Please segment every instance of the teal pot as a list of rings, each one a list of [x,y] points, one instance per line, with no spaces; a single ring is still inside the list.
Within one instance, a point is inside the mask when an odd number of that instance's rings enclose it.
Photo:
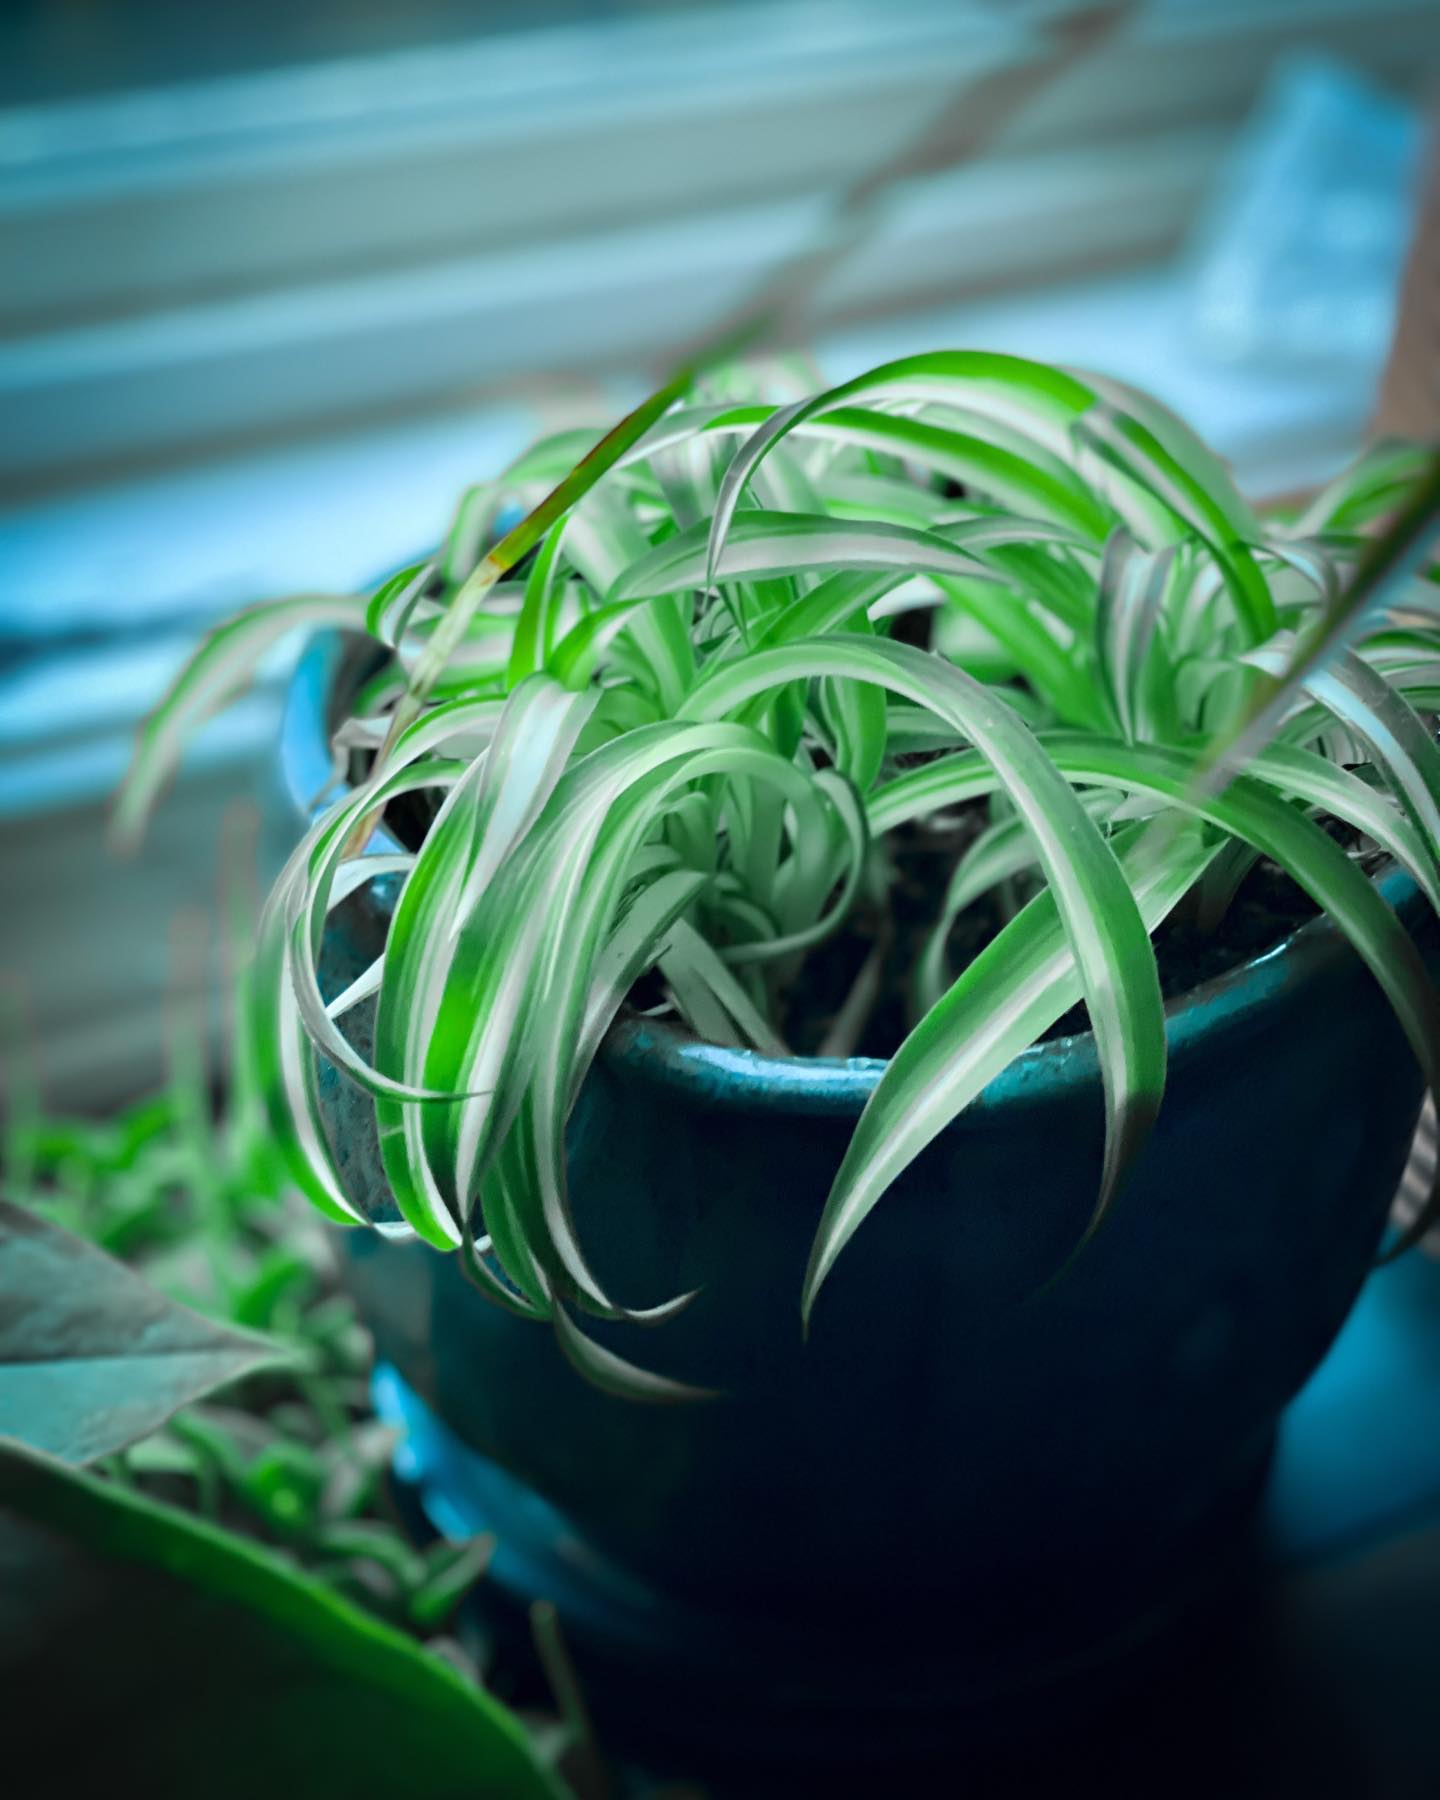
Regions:
[[[1329,925],[1316,920],[1275,949],[1169,1008],[1170,1084],[1158,1124],[1104,1232],[1052,1283],[1090,1216],[1102,1154],[1102,1092],[1091,1035],[1054,1040],[1023,1053],[902,1177],[834,1269],[804,1341],[797,1302],[810,1242],[852,1127],[883,1071],[879,1061],[781,1060],[705,1045],[677,1026],[630,1017],[612,1028],[573,1114],[568,1138],[570,1185],[581,1240],[609,1291],[637,1307],[698,1288],[685,1313],[660,1328],[592,1325],[596,1337],[633,1361],[724,1394],[710,1404],[652,1407],[607,1397],[574,1373],[547,1330],[488,1305],[449,1257],[364,1230],[338,1234],[346,1276],[376,1333],[436,1516],[499,1526],[501,1589],[554,1598],[582,1641],[607,1648],[597,1667],[645,1667],[651,1714],[769,1701],[777,1735],[907,1731],[917,1710],[972,1700],[977,1713],[1083,1670],[1177,1615],[1243,1535],[1281,1415],[1337,1334],[1376,1256],[1422,1096],[1417,1067],[1375,983]],[[352,653],[333,636],[314,643],[297,672],[284,733],[285,778],[302,811],[329,776],[326,723]],[[367,1102],[328,1079],[329,1128],[357,1196],[378,1220],[390,1216]],[[338,914],[327,950],[329,981],[342,984],[380,950],[392,898],[377,886]],[[1434,954],[1433,924],[1412,885],[1395,873],[1381,884]]]

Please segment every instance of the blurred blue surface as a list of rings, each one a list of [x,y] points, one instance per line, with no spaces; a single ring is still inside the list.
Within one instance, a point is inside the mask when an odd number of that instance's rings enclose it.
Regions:
[[[1191,253],[1195,292],[1191,320],[1197,349],[1248,371],[1303,370],[1321,372],[1354,365],[1375,385],[1390,342],[1422,164],[1423,134],[1420,112],[1329,57],[1298,51],[1280,62],[1229,155],[1195,231]]]
[[[1350,1319],[1323,1365],[1287,1413],[1265,1503],[1263,1532],[1272,1557],[1283,1566],[1304,1566],[1366,1547],[1396,1533],[1440,1518],[1440,1263],[1414,1253],[1372,1275]]]

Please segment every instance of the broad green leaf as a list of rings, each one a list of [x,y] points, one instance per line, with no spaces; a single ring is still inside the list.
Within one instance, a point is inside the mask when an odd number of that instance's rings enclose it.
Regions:
[[[513,1716],[455,1668],[250,1542],[16,1446],[0,1446],[0,1678],[6,1695],[7,1751],[15,1768],[32,1768],[48,1793],[103,1792],[125,1773],[159,1800],[249,1800],[257,1793],[303,1794],[307,1800],[400,1793],[418,1800],[561,1800],[561,1790]]]
[[[10,1202],[0,1202],[0,1434],[75,1464],[113,1453],[160,1427],[177,1409],[265,1364],[290,1360],[283,1346],[208,1320],[160,1294],[132,1271],[98,1249]]]

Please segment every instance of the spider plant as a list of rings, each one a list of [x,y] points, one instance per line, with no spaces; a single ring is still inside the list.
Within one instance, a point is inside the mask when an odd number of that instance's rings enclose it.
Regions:
[[[191,724],[234,689],[273,640],[296,625],[335,623],[368,633],[388,655],[335,733],[337,773],[359,756],[364,773],[324,806],[274,887],[259,936],[252,1000],[260,1084],[293,1179],[331,1219],[359,1223],[320,1121],[318,1056],[373,1096],[385,1171],[410,1232],[463,1258],[472,1279],[512,1312],[551,1321],[568,1356],[600,1382],[663,1398],[670,1390],[591,1341],[576,1317],[663,1319],[685,1301],[630,1313],[598,1281],[571,1218],[564,1151],[565,1122],[606,1030],[639,977],[657,970],[667,1002],[702,1038],[780,1055],[807,955],[888,881],[887,836],[955,808],[983,808],[986,824],[956,863],[913,980],[914,1022],[859,1121],[819,1223],[801,1302],[805,1321],[835,1260],[898,1175],[1003,1067],[1083,999],[1097,1043],[1107,1130],[1092,1230],[1103,1221],[1162,1101],[1166,1024],[1152,933],[1179,906],[1213,924],[1258,858],[1280,865],[1350,942],[1386,993],[1433,1093],[1440,1081],[1440,1005],[1413,940],[1366,873],[1366,856],[1393,859],[1440,908],[1440,596],[1424,554],[1440,504],[1440,461],[1403,445],[1378,447],[1297,513],[1261,518],[1214,455],[1166,409],[1118,382],[985,352],[919,354],[778,405],[743,371],[671,386],[601,440],[562,432],[464,496],[440,551],[364,596],[306,596],[252,608],[210,635],[146,727],[120,809],[121,830],[136,829]],[[323,995],[316,967],[329,913],[380,874],[401,882],[382,956],[339,996]],[[946,948],[959,913],[999,896],[1001,926],[964,967],[950,968]],[[419,792],[434,803],[424,841],[405,845],[371,830],[393,800]],[[373,1053],[354,1048],[344,1019],[363,1000],[375,1004]],[[1418,1236],[1437,1210],[1431,1193],[1405,1237]]]

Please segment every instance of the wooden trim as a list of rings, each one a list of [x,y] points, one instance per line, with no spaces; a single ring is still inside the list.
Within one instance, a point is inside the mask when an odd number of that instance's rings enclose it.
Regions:
[[[1398,316],[1371,435],[1440,442],[1440,110],[1438,106],[1431,114],[1427,168],[1421,204],[1401,286]]]

